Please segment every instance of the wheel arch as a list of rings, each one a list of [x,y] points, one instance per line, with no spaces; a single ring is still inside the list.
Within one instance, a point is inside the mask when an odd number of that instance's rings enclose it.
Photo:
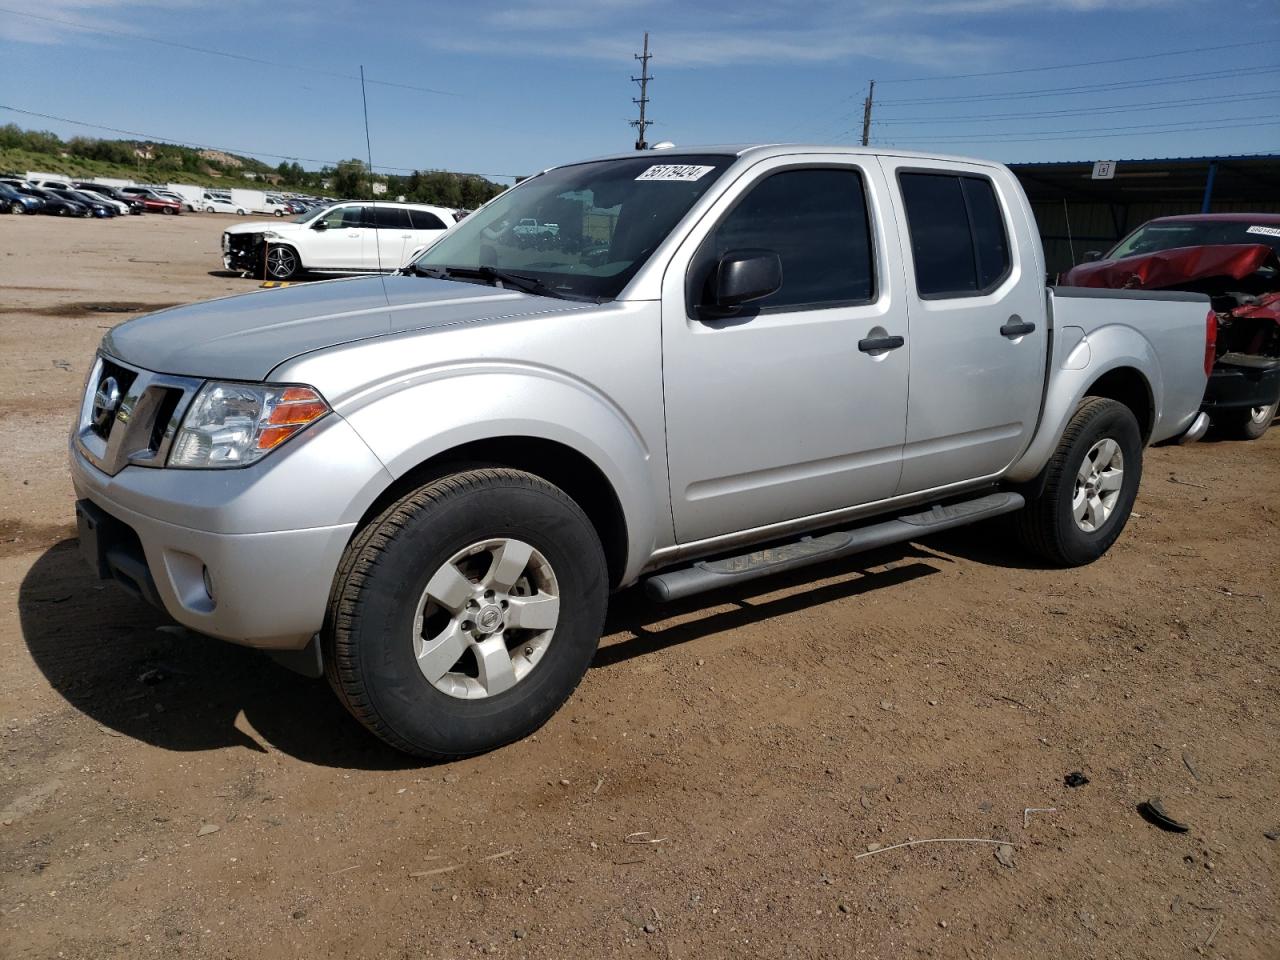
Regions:
[[[1149,440],[1155,425],[1155,400],[1150,381],[1134,366],[1118,366],[1097,377],[1084,391],[1084,397],[1095,396],[1114,400],[1129,408],[1137,419],[1144,446]]]
[[[534,474],[560,488],[584,511],[599,536],[606,557],[610,585],[615,588],[622,583],[627,567],[630,544],[626,517],[618,494],[605,472],[586,455],[566,444],[543,437],[510,434],[469,441],[436,453],[397,476],[369,505],[357,524],[351,538],[393,503],[422,486],[448,474],[471,468],[486,467],[506,467]]]

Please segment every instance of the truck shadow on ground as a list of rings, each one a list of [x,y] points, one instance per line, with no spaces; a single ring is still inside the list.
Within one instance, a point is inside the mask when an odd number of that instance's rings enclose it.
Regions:
[[[157,611],[113,585],[95,580],[84,566],[75,539],[55,544],[36,560],[19,587],[20,629],[35,663],[56,692],[99,727],[103,735],[125,736],[171,751],[197,751],[236,747],[267,753],[267,746],[310,764],[347,769],[386,770],[424,766],[379,742],[350,717],[324,683],[294,674],[258,652],[188,632]],[[941,571],[953,559],[930,550],[905,544],[668,604],[652,603],[635,587],[614,596],[606,625],[607,640],[592,665],[601,668],[752,623],[882,589],[889,589]]]

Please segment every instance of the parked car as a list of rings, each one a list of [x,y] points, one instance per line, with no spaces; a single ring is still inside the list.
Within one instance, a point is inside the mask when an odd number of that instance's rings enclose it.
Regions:
[[[59,192],[57,191],[67,191],[79,196],[72,197],[80,202],[105,205],[109,207],[113,215],[128,215],[131,211],[130,205],[126,202],[102,195],[95,191],[84,189],[74,185],[59,186],[55,181],[44,181],[36,185]]]
[[[555,223],[541,223],[535,218],[524,218],[512,230],[515,235],[528,237],[547,236],[556,237],[559,232],[559,225]]]
[[[242,216],[246,215],[248,211],[242,206],[233,203],[229,194],[217,194],[205,192],[202,196],[200,203],[203,211],[209,213],[221,213],[236,214]]]
[[[336,273],[387,272],[404,265],[410,253],[442,235],[452,223],[448,209],[424,205],[365,201],[355,201],[306,212],[285,223],[250,222],[229,227],[221,238],[224,268],[286,281],[304,272]]]
[[[674,599],[1008,514],[1028,546],[1055,566],[1089,564],[1121,535],[1137,493],[1146,443],[1200,436],[1207,418],[1198,412],[1216,325],[1203,294],[1047,289],[1034,216],[1014,175],[998,163],[897,152],[769,146],[629,154],[549,169],[490,201],[394,276],[299,285],[183,307],[116,325],[101,342],[69,449],[82,550],[98,575],[125,583],[193,630],[273,651],[299,669],[324,670],[346,708],[388,744],[423,757],[454,757],[494,748],[534,731],[569,697],[594,657],[610,590],[643,581],[655,600]],[[532,250],[510,230],[525,218],[555,218],[561,243]],[[346,203],[326,215],[344,230]]]
[[[1085,253],[1086,262],[1071,269],[1059,279],[1062,285],[1129,289],[1197,291],[1210,295],[1218,321],[1216,359],[1202,405],[1215,424],[1231,435],[1248,440],[1260,438],[1275,420],[1280,404],[1280,214],[1223,213],[1164,217],[1145,223],[1105,254],[1094,251]]]
[[[125,194],[111,187],[92,182],[80,181],[75,181],[74,185],[76,189],[90,192],[114,200],[127,206],[131,215],[139,215],[145,212],[145,204],[139,197]]]
[[[171,215],[182,214],[183,204],[176,200],[162,196],[151,188],[131,186],[121,188],[120,192],[130,196],[136,197],[142,201],[147,212],[156,212]]]
[[[22,193],[7,183],[0,182],[0,212],[16,214],[37,214],[43,205],[43,201],[37,197]]]
[[[92,215],[89,208],[83,204],[60,197],[52,192],[30,185],[25,181],[14,179],[6,179],[2,181],[18,192],[41,200],[42,204],[37,212],[50,215],[85,217]]]
[[[69,189],[65,190],[51,190],[50,192],[66,200],[84,205],[88,210],[90,215],[97,218],[111,218],[116,216],[117,212],[114,203],[109,203],[105,198],[101,198],[82,192]]]

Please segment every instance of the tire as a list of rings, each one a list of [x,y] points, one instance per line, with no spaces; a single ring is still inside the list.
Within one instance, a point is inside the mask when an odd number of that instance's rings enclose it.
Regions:
[[[177,211],[170,207],[165,207],[161,209],[164,215],[175,215]]]
[[[605,559],[598,535],[581,509],[562,490],[531,474],[504,468],[479,468],[443,477],[416,490],[387,509],[352,540],[337,573],[321,642],[328,680],[349,711],[373,733],[398,750],[428,759],[453,759],[494,749],[534,732],[568,699],[586,672],[596,650],[604,618],[608,587]],[[536,629],[520,629],[513,619],[515,608],[538,610]],[[434,596],[452,594],[459,613],[452,613]],[[515,557],[508,567],[518,573],[502,573],[497,557]],[[487,673],[479,668],[482,660],[496,665]],[[494,603],[502,610],[494,626]]]
[[[1028,549],[1054,565],[1068,567],[1092,563],[1107,551],[1122,532],[1133,506],[1141,479],[1143,446],[1139,425],[1131,410],[1117,401],[1089,396],[1080,404],[1068,424],[1057,449],[1046,468],[1045,487],[1013,520],[1020,539]],[[1083,506],[1084,517],[1077,519],[1077,511]]]
[[[25,209],[22,203],[18,201],[13,201],[9,207],[9,213],[19,215],[24,213]]]
[[[281,217],[283,216],[283,212],[281,210],[277,209],[273,214],[277,217]]]
[[[209,206],[205,208],[205,212],[211,214],[215,212],[215,211],[214,207],[210,206]]]
[[[237,209],[236,213],[240,216],[245,216],[247,212],[243,209]]]
[[[268,247],[266,258],[267,264],[266,269],[269,277],[274,280],[283,281],[289,280],[299,275],[302,271],[301,261],[296,249],[290,246],[282,244]]]
[[[1265,434],[1276,417],[1280,401],[1276,401],[1268,406],[1255,407],[1220,415],[1218,419],[1224,434],[1239,440],[1257,440]]]

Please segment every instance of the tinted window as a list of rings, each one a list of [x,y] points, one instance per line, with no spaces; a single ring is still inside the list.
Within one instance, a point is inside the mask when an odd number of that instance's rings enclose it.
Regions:
[[[777,252],[782,262],[783,286],[774,294],[751,305],[759,309],[808,307],[868,301],[875,295],[869,224],[862,179],[856,170],[808,169],[777,172],[752,187],[705,241],[695,262],[691,298],[705,303],[716,262],[729,251],[758,248]]]
[[[904,173],[900,177],[919,295],[929,297],[976,295],[993,287],[1006,273],[1011,263],[1006,233],[998,202],[990,181],[983,178],[940,174]]]
[[[976,252],[979,290],[989,290],[997,284],[1011,267],[1011,259],[1001,211],[991,182],[983,178],[967,177],[961,180],[972,226]]]
[[[407,210],[396,207],[373,206],[366,209],[372,220],[372,225],[382,229],[409,230],[411,227]]]
[[[412,222],[413,229],[424,230],[443,230],[447,228],[446,224],[437,216],[427,211],[413,209],[407,212]]]

